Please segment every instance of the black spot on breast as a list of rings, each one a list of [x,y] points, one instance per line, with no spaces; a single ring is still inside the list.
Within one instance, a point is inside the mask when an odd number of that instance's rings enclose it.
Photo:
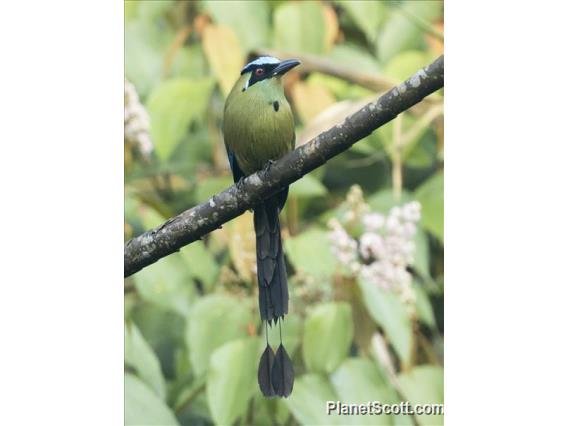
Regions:
[[[273,104],[273,108],[275,112],[276,110],[276,113],[279,109],[279,103],[278,101],[274,101]]]

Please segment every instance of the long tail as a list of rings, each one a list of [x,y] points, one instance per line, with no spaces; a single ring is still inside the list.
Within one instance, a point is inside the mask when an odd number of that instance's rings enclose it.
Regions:
[[[256,237],[257,271],[259,290],[259,302],[261,319],[269,322],[276,321],[288,313],[288,303],[289,297],[288,293],[287,276],[284,260],[281,238],[278,200],[271,198],[254,209],[254,222]]]
[[[254,222],[256,237],[257,267],[257,273],[259,289],[259,302],[261,318],[271,325],[277,323],[280,319],[280,327],[284,315],[288,313],[288,303],[289,299],[287,277],[283,253],[279,217],[279,213],[286,199],[287,190],[272,197],[254,209]],[[293,387],[294,375],[292,363],[282,344],[282,339],[280,335],[280,345],[275,356],[269,345],[267,335],[267,346],[260,361],[258,373],[258,380],[260,388],[263,394],[268,397],[276,395],[286,397],[290,395]]]

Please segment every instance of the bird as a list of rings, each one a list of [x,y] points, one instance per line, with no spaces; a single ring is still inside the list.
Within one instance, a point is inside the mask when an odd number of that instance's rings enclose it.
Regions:
[[[295,130],[293,113],[284,93],[282,78],[288,71],[300,64],[298,59],[280,60],[271,56],[261,56],[245,65],[225,102],[223,125],[224,140],[229,163],[235,184],[239,185],[246,176],[267,168],[275,161],[295,148]],[[288,194],[288,185],[253,208],[253,219],[256,238],[256,256],[260,317],[265,323],[266,347],[260,359],[257,376],[260,389],[265,397],[288,397],[292,392],[294,380],[293,364],[282,343],[282,320],[288,312],[289,294],[280,227],[279,214],[285,204]],[[275,355],[268,341],[268,326],[280,326],[280,344]]]

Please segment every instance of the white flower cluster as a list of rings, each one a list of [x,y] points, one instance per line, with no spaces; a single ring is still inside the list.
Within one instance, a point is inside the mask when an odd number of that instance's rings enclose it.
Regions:
[[[412,278],[406,267],[412,263],[415,249],[414,239],[420,217],[421,206],[418,202],[414,201],[399,207],[393,207],[386,216],[375,212],[369,212],[368,204],[361,208],[361,202],[358,203],[358,211],[351,210],[350,214],[345,214],[345,219],[358,219],[363,226],[363,230],[361,235],[357,240],[350,236],[342,224],[336,219],[332,219],[329,223],[331,231],[329,235],[332,242],[332,250],[339,262],[347,268],[350,273],[374,283],[382,288],[397,292],[405,303],[410,306],[414,306],[415,296],[411,286]],[[346,204],[350,206],[349,196]]]
[[[329,237],[332,242],[331,250],[337,258],[339,262],[347,267],[351,273],[356,274],[360,271],[361,264],[359,262],[357,248],[357,243],[346,231],[337,219],[331,219],[328,225],[333,230],[329,233]]]
[[[124,130],[125,142],[137,146],[140,151],[143,155],[147,155],[152,152],[153,146],[149,134],[150,123],[148,114],[145,108],[140,102],[137,91],[132,83],[125,79],[124,118]]]

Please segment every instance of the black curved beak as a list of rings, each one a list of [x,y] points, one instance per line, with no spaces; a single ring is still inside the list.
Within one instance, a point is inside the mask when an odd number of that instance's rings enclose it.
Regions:
[[[280,76],[284,74],[301,63],[299,60],[295,59],[288,59],[290,60],[285,60],[281,62],[274,68],[272,72],[272,76]]]

